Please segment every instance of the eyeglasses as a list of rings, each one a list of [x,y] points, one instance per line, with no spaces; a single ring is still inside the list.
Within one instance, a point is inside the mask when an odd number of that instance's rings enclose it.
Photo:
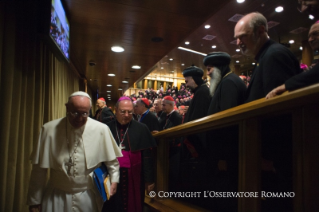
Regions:
[[[133,111],[120,110],[120,114],[122,115],[126,115],[126,112],[128,115],[132,115],[133,113]]]
[[[89,116],[89,113],[85,113],[87,112],[83,113],[74,112],[70,112],[68,113],[74,117],[76,117],[81,116],[85,118]]]

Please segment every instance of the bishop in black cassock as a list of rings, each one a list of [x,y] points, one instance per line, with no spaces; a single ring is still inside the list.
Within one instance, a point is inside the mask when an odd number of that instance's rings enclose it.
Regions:
[[[147,126],[132,119],[133,111],[133,102],[127,97],[121,97],[116,105],[116,120],[107,123],[117,143],[122,150],[123,157],[118,158],[120,165],[120,182],[117,189],[117,193],[108,201],[105,202],[103,211],[121,211],[138,212],[143,211],[144,193],[145,187],[148,193],[154,189],[154,172],[152,148],[156,148],[156,143]]]

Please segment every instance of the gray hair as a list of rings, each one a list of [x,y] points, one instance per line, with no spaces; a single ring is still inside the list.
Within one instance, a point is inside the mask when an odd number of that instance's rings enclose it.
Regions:
[[[256,31],[259,26],[263,26],[265,27],[265,31],[268,32],[268,25],[267,20],[261,13],[257,12],[254,12],[249,14],[252,14],[252,18],[249,21],[249,27],[253,29],[253,32],[257,32]]]
[[[90,101],[90,106],[92,106],[92,104],[91,97],[85,92],[81,91],[77,91],[73,93],[69,96],[68,101],[69,102],[72,97],[77,96],[87,97]]]
[[[169,100],[163,99],[163,103],[164,102],[173,106],[175,105],[175,101],[171,101]]]

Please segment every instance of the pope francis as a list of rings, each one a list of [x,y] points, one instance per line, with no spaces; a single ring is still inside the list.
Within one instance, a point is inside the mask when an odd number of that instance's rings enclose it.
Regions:
[[[30,211],[70,212],[77,211],[88,212],[101,211],[102,205],[101,199],[95,186],[92,179],[92,171],[103,163],[107,166],[111,181],[111,196],[116,193],[117,185],[119,181],[119,164],[117,158],[122,156],[121,152],[118,147],[107,125],[94,120],[88,117],[91,106],[92,105],[90,96],[84,92],[78,91],[71,95],[66,105],[67,116],[63,118],[51,121],[43,125],[39,137],[38,142],[35,146],[31,156],[31,160],[33,165],[28,193],[27,202]],[[47,174],[49,168],[49,179],[47,183]]]

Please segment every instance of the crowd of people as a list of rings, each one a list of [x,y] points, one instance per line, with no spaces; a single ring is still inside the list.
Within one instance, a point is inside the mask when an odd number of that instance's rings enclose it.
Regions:
[[[103,162],[107,166],[112,184],[110,200],[104,203],[103,211],[143,211],[144,189],[149,193],[155,189],[154,160],[156,142],[151,133],[160,131],[210,115],[262,98],[271,98],[287,90],[290,91],[319,82],[319,63],[310,70],[301,74],[299,62],[289,49],[269,38],[267,20],[262,14],[254,12],[244,16],[235,26],[234,35],[243,54],[255,57],[258,64],[253,71],[248,88],[241,78],[232,72],[229,66],[231,59],[230,55],[224,52],[213,52],[204,57],[203,64],[207,69],[210,79],[209,88],[203,78],[203,70],[195,66],[188,67],[182,72],[186,83],[179,90],[174,86],[164,91],[155,92],[151,89],[141,91],[136,95],[120,97],[115,106],[115,114],[106,109],[105,100],[101,98],[97,100],[98,111],[95,115],[96,121],[88,117],[92,102],[89,95],[83,92],[77,92],[71,95],[66,106],[67,114],[65,118],[52,121],[44,125],[32,156],[33,167],[29,189],[28,202],[31,211],[41,210],[46,211],[102,211],[102,205],[89,178],[91,172]],[[222,129],[199,133],[169,140],[169,168],[170,190],[175,191],[238,191],[238,127],[231,126]],[[278,118],[265,118],[261,125],[262,161],[261,165],[262,175],[262,190],[275,192],[292,191],[292,163],[291,118],[286,114]],[[201,206],[216,211],[237,211],[237,198],[216,199],[207,198],[201,202]],[[291,211],[293,205],[290,198],[267,198],[262,201],[262,211]],[[309,30],[309,43],[314,50],[319,50],[319,23],[315,23]],[[50,169],[50,183],[45,184],[47,169]],[[177,106],[187,108],[187,113],[182,113]]]

